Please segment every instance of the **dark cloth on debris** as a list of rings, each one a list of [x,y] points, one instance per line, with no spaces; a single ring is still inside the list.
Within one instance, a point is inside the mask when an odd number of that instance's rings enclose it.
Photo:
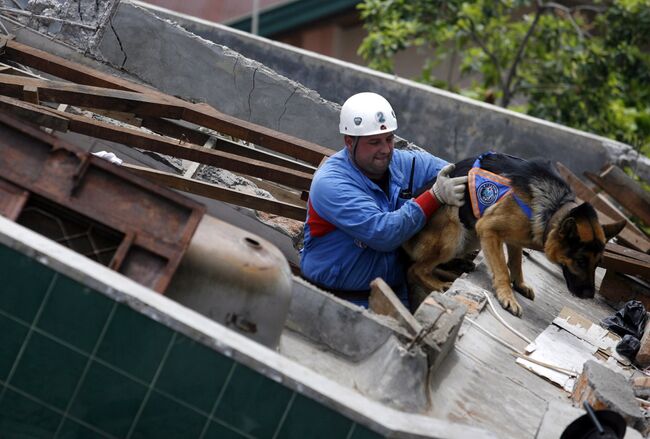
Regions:
[[[647,314],[644,306],[640,301],[632,300],[626,303],[623,308],[617,311],[614,315],[604,318],[601,322],[606,328],[624,338],[617,344],[616,349],[618,353],[631,359],[634,359],[640,347],[640,340],[643,335],[647,319]]]

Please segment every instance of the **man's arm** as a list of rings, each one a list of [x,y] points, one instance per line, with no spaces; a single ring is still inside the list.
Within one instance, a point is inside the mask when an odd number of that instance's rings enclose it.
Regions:
[[[400,209],[390,212],[385,212],[380,209],[373,197],[354,182],[340,180],[333,178],[320,178],[315,189],[311,191],[311,198],[312,206],[320,216],[354,238],[364,243],[374,250],[387,252],[395,250],[404,242],[422,228],[426,220],[426,216],[422,208],[413,200],[407,201]]]

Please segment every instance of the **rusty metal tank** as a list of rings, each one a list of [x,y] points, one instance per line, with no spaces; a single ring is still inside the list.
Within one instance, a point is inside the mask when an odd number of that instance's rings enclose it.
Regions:
[[[166,292],[166,296],[236,331],[273,349],[277,348],[289,308],[291,297],[291,272],[287,261],[280,251],[272,244],[258,236],[205,214],[201,221],[179,266]]]

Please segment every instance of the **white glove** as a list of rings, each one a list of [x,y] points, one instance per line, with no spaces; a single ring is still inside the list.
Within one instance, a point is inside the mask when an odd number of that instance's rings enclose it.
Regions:
[[[455,164],[448,164],[439,172],[435,183],[431,189],[431,191],[440,203],[461,207],[464,203],[464,197],[466,184],[468,180],[468,176],[465,176],[450,178],[449,175],[455,168]]]
[[[108,162],[115,164],[120,165],[124,162],[119,158],[114,154],[115,153],[104,151],[99,151],[97,152],[93,152],[92,154],[105,160],[110,161]]]

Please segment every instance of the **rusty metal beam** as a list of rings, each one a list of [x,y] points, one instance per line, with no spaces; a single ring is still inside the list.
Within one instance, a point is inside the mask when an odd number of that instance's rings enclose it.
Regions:
[[[304,221],[306,217],[306,211],[305,207],[298,206],[283,202],[247,194],[213,184],[169,173],[135,165],[123,164],[122,167],[128,169],[138,175],[157,183],[186,192],[237,205],[301,221]]]
[[[96,223],[130,239],[123,247],[123,260],[118,271],[159,292],[164,291],[205,211],[200,204],[181,195],[134,175],[128,171],[75,148],[35,127],[22,123],[0,112],[0,174],[5,181],[30,194],[27,204],[32,200],[52,207],[60,213],[70,212],[81,221],[91,224]],[[22,201],[9,193],[8,204]],[[9,205],[10,210],[17,210]]]

